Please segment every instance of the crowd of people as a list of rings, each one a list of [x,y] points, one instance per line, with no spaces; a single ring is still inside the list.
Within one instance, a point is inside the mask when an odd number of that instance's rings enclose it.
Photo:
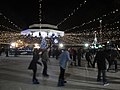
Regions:
[[[33,71],[33,80],[32,78],[33,84],[39,84],[38,80],[36,79],[37,65],[37,64],[42,65],[44,66],[42,74],[43,76],[47,77],[49,76],[47,72],[47,62],[51,59],[49,59],[51,56],[57,60],[59,60],[60,72],[58,80],[58,86],[64,86],[67,82],[64,77],[67,64],[68,60],[70,64],[70,66],[74,66],[83,67],[83,65],[81,61],[84,59],[87,61],[87,67],[90,68],[95,68],[96,64],[97,65],[98,73],[96,80],[96,81],[101,82],[102,82],[104,86],[109,85],[109,84],[106,77],[106,71],[110,71],[111,70],[111,66],[115,65],[115,69],[114,67],[115,72],[118,72],[117,61],[118,59],[119,61],[119,52],[114,48],[108,49],[104,47],[102,48],[100,48],[96,50],[94,49],[95,50],[88,49],[84,50],[83,48],[69,48],[59,49],[57,48],[54,53],[52,52],[54,55],[50,55],[50,51],[52,51],[48,48],[44,49],[39,50],[41,49],[34,49],[33,56],[33,58],[28,68],[28,69],[32,69]],[[38,61],[40,58],[41,56],[41,59],[42,63],[38,62]]]
[[[64,82],[65,83],[67,82],[64,77],[65,73],[66,65],[67,67],[67,62],[69,61],[71,68],[72,66],[77,67],[86,67],[84,66],[83,65],[82,60],[86,60],[87,66],[89,68],[95,68],[97,64],[98,73],[96,81],[97,80],[99,82],[103,82],[103,85],[108,85],[108,82],[106,76],[106,71],[109,72],[112,68],[116,72],[118,72],[118,65],[117,63],[120,58],[119,51],[114,47],[115,48],[110,48],[104,47],[96,49],[85,49],[81,47],[75,47],[65,48],[65,47],[61,49],[57,48],[50,49],[49,47],[44,49],[38,49],[36,47],[33,51],[33,57],[29,65],[28,69],[33,71],[33,76],[32,80],[33,84],[39,84],[39,82],[37,78],[36,79],[37,68],[37,64],[38,64],[44,67],[43,68],[42,75],[45,77],[49,77],[49,74],[47,72],[48,67],[47,63],[51,60],[48,58],[56,58],[56,60],[59,60],[60,72],[58,80],[58,86],[64,86]],[[1,53],[5,52],[7,58],[8,56],[9,58],[8,48],[1,48],[0,51],[0,56],[1,54]],[[40,58],[41,60],[39,63]],[[114,65],[114,68],[113,67]]]

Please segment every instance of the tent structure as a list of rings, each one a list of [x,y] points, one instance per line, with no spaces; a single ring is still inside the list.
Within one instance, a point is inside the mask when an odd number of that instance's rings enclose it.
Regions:
[[[35,36],[39,37],[40,35],[44,37],[48,37],[46,36],[51,37],[54,33],[55,36],[59,36],[63,37],[64,36],[64,32],[59,30],[58,31],[58,27],[54,25],[46,24],[32,24],[34,25],[30,25],[29,28],[30,29],[27,29],[21,32],[21,35],[32,35],[34,38]]]

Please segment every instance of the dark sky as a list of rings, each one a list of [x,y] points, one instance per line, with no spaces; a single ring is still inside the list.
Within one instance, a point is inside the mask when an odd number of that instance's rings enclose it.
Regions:
[[[39,23],[39,0],[0,0],[0,12],[4,14],[3,15],[10,19],[10,20],[23,29],[25,29],[29,27],[29,25],[36,23]],[[87,1],[85,5],[84,5],[72,16],[59,26],[60,29],[65,30],[63,29],[68,29],[74,26],[79,25],[84,22],[86,22],[94,18],[96,18],[103,14],[108,12],[119,6],[119,0],[85,0]],[[84,0],[43,0],[42,3],[42,23],[49,23],[55,25],[56,25],[61,22],[64,18],[68,17],[68,16],[72,11],[78,7],[79,7],[79,4],[83,4]],[[2,20],[4,19],[0,19]],[[3,17],[0,17],[1,18]]]

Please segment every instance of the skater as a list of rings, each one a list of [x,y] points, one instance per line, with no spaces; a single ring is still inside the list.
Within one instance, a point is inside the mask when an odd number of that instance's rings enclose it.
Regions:
[[[60,67],[60,72],[58,82],[58,86],[64,86],[64,82],[65,84],[66,82],[64,79],[65,70],[67,63],[70,59],[70,56],[68,51],[66,50],[68,49],[63,49],[63,51],[60,55],[60,59],[59,63]]]
[[[30,63],[29,67],[27,68],[33,71],[33,76],[32,80],[33,84],[39,84],[37,77],[36,79],[37,68],[37,64],[41,65],[41,66],[43,65],[39,62],[38,61],[40,57],[39,53],[39,49],[34,49],[33,53],[33,57],[31,62]]]

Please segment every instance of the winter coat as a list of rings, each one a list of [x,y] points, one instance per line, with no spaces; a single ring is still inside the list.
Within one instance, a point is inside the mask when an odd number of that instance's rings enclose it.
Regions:
[[[42,52],[41,59],[42,61],[46,61],[47,62],[49,60],[48,51],[46,50]]]
[[[85,57],[87,61],[90,61],[92,57],[91,58],[91,54],[88,50],[88,52],[86,52]]]
[[[31,61],[29,66],[28,69],[37,70],[37,63],[40,63],[38,61],[40,57],[39,53],[33,53],[33,56],[32,61]]]
[[[106,52],[103,50],[101,50],[97,52],[95,58],[95,62],[97,62],[97,66],[99,70],[106,70],[106,61],[108,60],[108,56]]]
[[[59,63],[60,67],[62,67],[64,70],[66,68],[67,62],[69,59],[70,61],[70,56],[68,51],[63,51],[60,55],[60,59]]]

